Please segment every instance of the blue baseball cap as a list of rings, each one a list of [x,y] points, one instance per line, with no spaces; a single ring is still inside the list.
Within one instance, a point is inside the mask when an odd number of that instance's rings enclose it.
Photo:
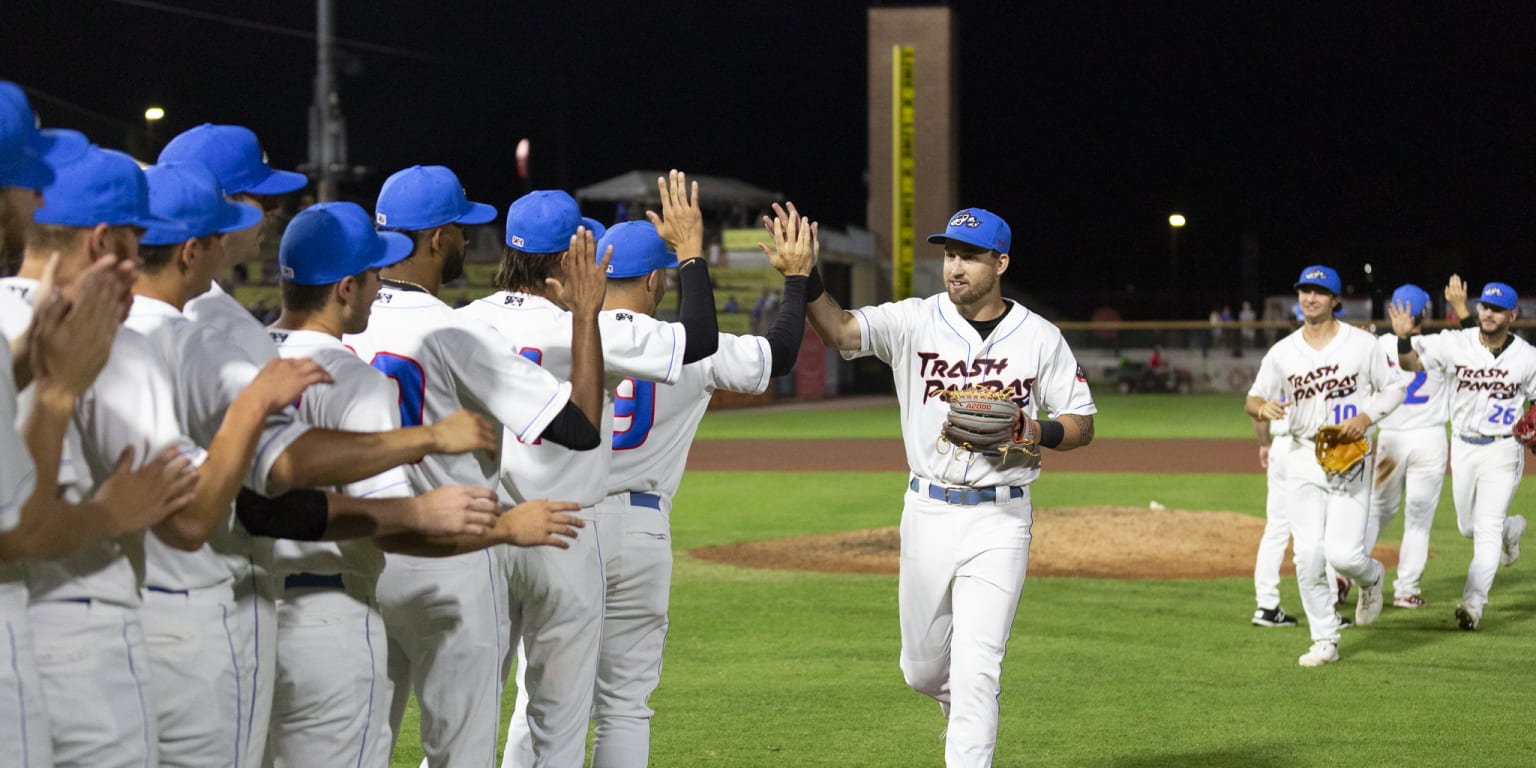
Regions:
[[[44,205],[36,210],[34,219],[37,223],[79,227],[94,227],[100,224],[112,226],[137,226],[149,229],[163,228],[170,232],[180,232],[182,240],[187,239],[184,226],[176,222],[154,215],[150,209],[148,186],[143,172],[133,158],[120,152],[90,146],[79,158],[60,167],[54,181],[43,188]]]
[[[1404,284],[1396,289],[1392,295],[1391,300],[1392,305],[1404,303],[1408,305],[1410,315],[1417,316],[1424,312],[1425,308],[1429,305],[1431,298],[1427,291],[1414,284]]]
[[[39,190],[54,181],[54,169],[82,156],[90,143],[84,135],[71,130],[39,130],[36,118],[22,89],[14,83],[0,80],[0,185]]]
[[[443,166],[416,166],[393,173],[381,188],[375,210],[375,222],[378,226],[411,231],[427,230],[453,222],[469,225],[485,224],[495,219],[497,212],[493,206],[468,200],[462,183],[451,170]]]
[[[247,193],[257,195],[283,194],[301,189],[308,183],[308,178],[299,173],[271,169],[253,131],[242,126],[205,124],[182,133],[171,140],[162,151],[158,159],[159,163],[194,161],[202,163],[212,171],[227,194]]]
[[[600,240],[606,235],[608,228],[597,220],[583,215],[582,219],[583,225],[592,233],[595,240]]]
[[[1340,279],[1336,271],[1329,267],[1321,265],[1315,265],[1304,268],[1298,280],[1292,287],[1298,290],[1304,286],[1314,286],[1323,288],[1335,296],[1341,295],[1341,284]]]
[[[655,270],[679,266],[676,254],[668,251],[667,246],[650,221],[629,221],[616,224],[607,230],[604,236],[597,242],[597,257],[600,261],[607,248],[612,245],[613,253],[607,271],[607,278],[626,278],[646,275]]]
[[[1490,282],[1485,285],[1478,302],[1502,309],[1507,310],[1516,308],[1518,303],[1518,294],[1510,285],[1498,282]]]
[[[563,190],[535,190],[514,201],[508,209],[505,241],[508,246],[527,253],[556,253],[568,250],[570,238],[588,221],[581,216],[577,202]]]
[[[980,208],[967,208],[959,211],[952,216],[947,225],[944,233],[928,236],[928,242],[938,244],[948,240],[961,242],[1007,254],[1011,245],[1011,230],[1004,220],[995,214]]]
[[[149,189],[149,201],[151,212],[174,223],[175,227],[151,227],[140,240],[143,245],[171,245],[195,238],[244,230],[262,222],[263,212],[251,206],[228,201],[212,172],[198,162],[156,164],[144,170]]]
[[[408,258],[414,248],[411,238],[401,233],[377,231],[367,212],[358,204],[347,202],[327,202],[311,206],[294,217],[283,234],[279,250],[280,275],[284,281],[298,285],[328,285],[370,269],[387,267]]]

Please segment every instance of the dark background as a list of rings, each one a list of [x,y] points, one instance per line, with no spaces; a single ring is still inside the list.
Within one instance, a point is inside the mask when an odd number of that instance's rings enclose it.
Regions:
[[[1100,303],[1121,307],[1126,317],[1205,317],[1212,305],[1286,292],[1302,265],[1334,264],[1358,294],[1414,280],[1437,294],[1448,272],[1459,271],[1475,287],[1496,278],[1536,292],[1536,133],[1536,13],[1529,4],[1357,3],[1011,3],[956,0],[962,202],[1002,213],[1015,229],[1013,284],[1055,306],[1063,319],[1084,319]],[[735,177],[779,191],[827,225],[862,224],[865,210],[865,4],[848,2],[386,2],[338,2],[337,34],[371,45],[347,47],[340,86],[353,163],[374,171],[344,191],[366,202],[387,173],[414,163],[446,163],[460,174],[473,197],[503,207],[523,190],[512,156],[518,138],[533,139],[533,184],[573,189],[635,168],[674,168]],[[0,76],[28,86],[47,124],[81,128],[105,146],[142,147],[146,105],[166,108],[157,141],[203,121],[242,123],[256,130],[278,168],[305,162],[314,43],[267,27],[314,31],[314,5],[303,0],[258,3],[119,0],[7,1],[0,30]],[[1179,238],[1179,280],[1171,286],[1168,213],[1190,218]],[[1258,245],[1245,277],[1241,244],[1247,232]]]

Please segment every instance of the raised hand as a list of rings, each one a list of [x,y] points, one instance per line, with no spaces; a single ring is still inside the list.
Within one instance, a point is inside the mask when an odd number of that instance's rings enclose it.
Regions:
[[[483,535],[497,526],[499,505],[494,490],[461,486],[443,486],[414,499],[408,527],[424,535],[431,536]]]
[[[240,399],[250,399],[266,413],[275,412],[295,402],[309,386],[319,383],[332,383],[332,378],[321,365],[313,360],[305,358],[286,359],[279,358],[268,362],[240,395]]]
[[[1416,317],[1411,314],[1407,302],[1396,302],[1388,305],[1387,312],[1391,322],[1394,334],[1400,337],[1407,337],[1413,333]]]
[[[565,514],[580,510],[580,505],[572,502],[553,502],[541,499],[525,502],[503,512],[496,523],[495,534],[505,542],[524,547],[541,546],[570,547],[566,539],[577,537],[576,528],[584,527],[584,521],[572,514]]]
[[[646,215],[671,250],[675,252],[680,262],[703,256],[703,219],[698,200],[698,185],[695,180],[690,187],[683,172],[673,169],[666,178],[658,177],[657,182],[661,200],[662,213],[658,216],[655,212],[647,210]]]
[[[111,475],[97,488],[91,500],[103,510],[111,537],[149,528],[189,504],[195,495],[199,477],[196,469],[186,457],[180,456],[176,448],[167,448],[138,470],[132,470],[136,450],[131,445],[122,452]]]
[[[786,210],[777,203],[773,204],[774,218],[764,217],[764,224],[774,244],[773,249],[763,243],[758,244],[772,266],[785,276],[808,276],[816,263],[819,252],[818,229],[815,222],[801,216],[791,201]]]
[[[595,241],[591,232],[584,227],[580,227],[575,235],[571,237],[568,250],[561,258],[562,279],[547,278],[546,283],[553,291],[557,302],[574,313],[595,316],[602,308],[606,292],[607,268],[612,256],[612,247],[607,248],[600,262],[595,259]]]
[[[460,454],[479,450],[494,454],[499,444],[500,430],[488,420],[466,409],[460,408],[431,427],[436,453],[451,454]]]
[[[1458,318],[1465,318],[1470,316],[1466,302],[1468,296],[1466,283],[1457,274],[1452,274],[1444,290],[1444,297],[1449,307],[1457,314]]]
[[[121,286],[111,270],[94,266],[77,283],[78,290],[74,299],[67,299],[59,292],[51,289],[53,274],[56,270],[56,258],[49,262],[41,285],[49,290],[40,290],[33,320],[29,332],[28,352],[33,376],[46,382],[71,397],[77,397],[91,385],[107,360],[122,316],[120,301]]]

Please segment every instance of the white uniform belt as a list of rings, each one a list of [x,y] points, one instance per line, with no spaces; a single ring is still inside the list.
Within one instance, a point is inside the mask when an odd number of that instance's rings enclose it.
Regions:
[[[912,477],[909,482],[909,489],[931,499],[961,506],[974,506],[984,503],[996,503],[1001,495],[1004,501],[1022,498],[1025,494],[1025,488],[1018,486],[1003,486],[979,488],[963,487],[950,487],[934,484]]]

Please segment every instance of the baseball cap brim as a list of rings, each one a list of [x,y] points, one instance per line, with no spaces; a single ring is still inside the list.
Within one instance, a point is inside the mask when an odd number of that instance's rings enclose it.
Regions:
[[[477,225],[489,223],[495,219],[498,213],[497,209],[490,205],[471,201],[469,211],[457,218],[455,222],[467,225]]]
[[[264,218],[263,212],[251,205],[226,201],[220,211],[216,224],[215,232],[221,234],[231,233],[248,229],[262,222]]]
[[[583,216],[581,217],[582,225],[592,233],[594,240],[599,240],[607,233],[607,227],[595,219]]]
[[[934,244],[941,244],[951,240],[964,243],[989,250],[993,249],[993,245],[984,238],[980,236],[967,237],[952,235],[948,233],[941,233],[932,235],[927,238],[928,242]]]
[[[309,181],[307,177],[299,173],[280,170],[273,170],[266,178],[247,188],[238,191],[255,195],[273,195],[284,194],[296,191],[306,186]]]
[[[399,232],[387,231],[377,232],[379,239],[377,247],[380,253],[369,263],[369,269],[378,269],[394,265],[410,256],[414,248],[414,241],[408,236]]]

